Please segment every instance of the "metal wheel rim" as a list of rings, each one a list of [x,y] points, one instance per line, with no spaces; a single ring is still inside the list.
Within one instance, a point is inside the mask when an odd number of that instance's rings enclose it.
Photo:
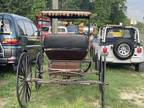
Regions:
[[[119,55],[124,56],[128,56],[130,53],[130,46],[127,44],[121,44],[120,46],[119,44],[118,51]]]
[[[16,81],[17,79],[16,84],[17,98],[19,103],[21,107],[24,107],[28,105],[26,104],[30,101],[31,93],[31,82],[28,82],[27,79],[30,79],[32,77],[31,70],[31,65],[29,61],[28,62],[28,58],[27,53],[22,53],[19,59],[17,70]]]

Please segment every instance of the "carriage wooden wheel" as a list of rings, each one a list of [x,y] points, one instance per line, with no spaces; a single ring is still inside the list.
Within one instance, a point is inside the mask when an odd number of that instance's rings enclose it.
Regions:
[[[43,66],[44,58],[43,52],[39,52],[37,55],[36,61],[35,64],[35,78],[42,79],[43,70]],[[35,86],[36,90],[40,90],[39,89],[41,85],[41,84],[36,81],[35,82]]]
[[[17,98],[19,103],[22,108],[26,107],[28,102],[30,101],[31,95],[31,84],[30,80],[32,76],[31,67],[31,62],[29,61],[27,52],[23,52],[20,56],[18,63],[16,78],[16,88]]]

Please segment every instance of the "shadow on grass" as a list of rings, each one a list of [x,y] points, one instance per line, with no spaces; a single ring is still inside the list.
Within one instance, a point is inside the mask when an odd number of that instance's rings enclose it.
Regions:
[[[107,68],[117,70],[124,70],[130,72],[136,72],[134,66],[126,64],[107,64]]]
[[[5,75],[13,75],[17,73],[13,71],[12,66],[7,65],[9,66],[7,66],[3,65],[5,66],[1,65],[0,66],[0,79],[4,78]]]
[[[52,85],[50,86],[43,86],[43,90],[42,88],[39,92],[39,95],[36,96],[37,99],[34,101],[37,101],[41,103],[42,102],[43,104],[47,104],[52,107],[52,106],[57,108],[58,106],[62,106],[59,108],[66,107],[67,105],[74,106],[72,105],[79,107],[77,106],[81,107],[79,106],[85,106],[85,104],[89,105],[98,100],[99,100],[99,94],[98,87],[96,86],[92,86],[76,85],[70,85],[72,86],[68,85],[67,86],[65,85]],[[36,103],[32,103],[33,106]],[[41,101],[42,100],[44,101]]]

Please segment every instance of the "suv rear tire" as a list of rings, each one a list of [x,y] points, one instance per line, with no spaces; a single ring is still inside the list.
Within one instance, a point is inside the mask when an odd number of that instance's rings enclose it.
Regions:
[[[17,64],[9,64],[7,65],[10,70],[15,73],[17,70]]]
[[[116,57],[121,60],[125,60],[128,59],[133,55],[134,51],[134,46],[132,42],[133,41],[131,41],[128,39],[120,39],[122,40],[118,40],[114,45],[113,52]]]
[[[142,72],[144,72],[144,63],[137,63],[139,64],[135,64],[135,71]]]

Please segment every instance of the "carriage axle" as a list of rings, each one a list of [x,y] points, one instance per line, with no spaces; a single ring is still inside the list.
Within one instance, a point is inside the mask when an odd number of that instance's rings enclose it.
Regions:
[[[39,84],[75,84],[88,85],[99,84],[103,85],[107,85],[108,84],[99,81],[91,80],[75,80],[77,79],[71,80],[44,80],[37,78],[33,78],[25,80],[28,82],[37,82]]]

